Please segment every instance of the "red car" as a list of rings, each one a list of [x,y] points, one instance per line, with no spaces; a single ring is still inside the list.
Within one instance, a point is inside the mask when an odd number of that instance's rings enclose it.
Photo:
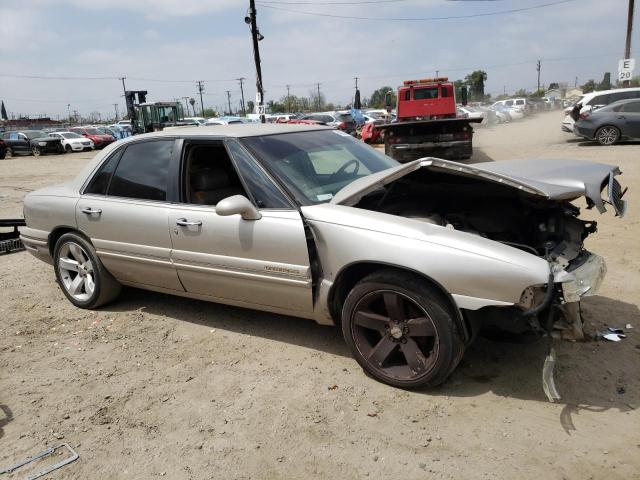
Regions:
[[[85,137],[93,141],[96,149],[101,149],[105,147],[111,143],[115,142],[116,140],[113,136],[101,133],[100,131],[95,128],[91,127],[74,127],[68,130],[75,133],[76,133]]]

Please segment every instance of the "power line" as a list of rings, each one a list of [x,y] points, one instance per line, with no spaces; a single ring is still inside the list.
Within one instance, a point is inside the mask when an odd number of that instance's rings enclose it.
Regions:
[[[561,0],[553,2],[531,6],[492,12],[463,15],[432,17],[369,17],[329,14],[331,13],[310,12],[292,9],[266,4],[261,2],[257,4],[265,8],[304,15],[325,17],[343,19],[381,21],[430,21],[449,20],[473,18],[510,14],[564,4],[574,2],[578,0]]]
[[[409,0],[373,0],[351,1],[340,2],[332,1],[313,1],[309,2],[297,1],[275,1],[261,0],[261,4],[272,4],[295,5],[351,5],[374,4],[381,4],[396,3],[405,2]]]

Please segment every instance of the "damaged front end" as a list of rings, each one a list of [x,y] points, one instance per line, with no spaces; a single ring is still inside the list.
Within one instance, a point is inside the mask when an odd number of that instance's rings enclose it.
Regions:
[[[596,294],[607,270],[603,258],[586,250],[583,245],[586,238],[597,231],[596,221],[579,219],[581,210],[573,202],[584,197],[587,210],[606,211],[606,205],[611,206],[617,216],[623,216],[626,209],[625,194],[616,178],[621,172],[614,166],[577,161],[557,160],[526,160],[465,165],[438,159],[423,159],[354,183],[338,193],[332,202],[404,217],[479,236],[518,249],[549,262],[549,282],[525,289],[519,301],[510,306],[489,306],[476,310],[464,310],[471,324],[519,333],[530,330],[540,334],[555,332],[554,336],[572,340],[585,339],[579,305],[582,297]]]

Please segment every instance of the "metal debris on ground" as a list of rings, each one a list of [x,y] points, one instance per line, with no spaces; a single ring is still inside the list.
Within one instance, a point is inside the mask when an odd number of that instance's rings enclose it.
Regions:
[[[614,342],[618,342],[627,337],[623,329],[612,327],[608,327],[607,330],[599,332],[595,335],[597,340],[603,339]]]
[[[554,376],[554,371],[556,360],[556,355],[555,350],[551,347],[547,356],[545,359],[543,367],[542,376],[543,389],[549,401],[554,402],[560,400],[561,398],[555,385]]]
[[[79,458],[79,456],[66,442],[55,447],[51,447],[20,462],[0,470],[0,475],[7,473],[11,473],[20,468],[35,461],[51,455],[56,451],[62,448],[66,448],[71,455],[58,463],[53,464],[41,470],[34,474],[26,476],[26,480],[34,480],[50,473],[66,465],[71,463]]]

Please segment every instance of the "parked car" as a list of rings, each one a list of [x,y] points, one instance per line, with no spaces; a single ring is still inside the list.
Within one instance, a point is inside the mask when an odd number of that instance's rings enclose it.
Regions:
[[[188,127],[125,139],[102,151],[74,181],[28,193],[24,201],[26,227],[21,230],[21,240],[30,253],[52,264],[62,292],[75,307],[93,309],[115,299],[123,285],[311,319],[340,327],[353,356],[368,373],[382,382],[405,388],[441,384],[455,368],[480,327],[503,322],[511,328],[547,332],[554,318],[581,328],[578,303],[582,297],[596,294],[605,273],[604,259],[584,249],[583,240],[596,230],[595,222],[579,220],[579,208],[570,202],[583,197],[601,214],[609,207],[622,216],[626,208],[616,166],[567,160],[533,160],[493,162],[468,165],[431,158],[400,164],[347,134],[320,126],[268,124],[264,125],[230,125],[208,130]]]
[[[483,122],[485,118],[485,113],[481,111],[475,107],[458,105],[457,110],[461,113],[465,115],[465,118],[476,118],[481,119]]]
[[[356,123],[351,114],[347,112],[323,112],[319,113],[314,113],[306,115],[301,118],[304,120],[313,120],[325,125],[337,128],[347,133],[355,132],[356,128]]]
[[[114,142],[115,142],[115,138],[111,135],[105,133],[93,127],[72,127],[70,131],[78,134],[92,141],[96,149],[101,149]]]
[[[206,123],[207,119],[203,117],[185,117],[183,121],[192,122],[198,125],[203,125]]]
[[[640,139],[640,99],[633,99],[618,101],[594,111],[581,113],[579,118],[575,125],[574,130],[575,134],[590,140],[594,140],[603,145],[612,145],[622,141]]]
[[[497,118],[499,123],[509,123],[512,119],[509,108],[501,104],[496,105],[495,104],[487,108],[495,112]]]
[[[213,118],[207,119],[207,120],[204,125],[222,125],[239,124],[243,124],[244,122],[239,118],[225,118],[221,117],[219,118]]]
[[[84,151],[93,150],[95,147],[91,140],[73,132],[54,132],[49,134],[49,136],[60,139],[63,146],[66,152],[79,151]]]
[[[4,159],[6,155],[7,148],[5,142],[0,137],[0,160]]]
[[[581,113],[598,109],[620,100],[640,98],[640,87],[633,87],[592,92],[584,95],[573,105],[564,109],[565,117],[560,128],[565,132],[574,133],[574,126],[575,122],[579,117]]]
[[[10,157],[18,155],[31,155],[38,156],[42,154],[53,153],[65,153],[60,139],[49,137],[45,132],[34,130],[25,130],[23,131],[11,131],[3,133],[3,140],[7,147],[6,156]]]
[[[515,98],[511,99],[501,100],[496,102],[491,106],[493,107],[497,105],[503,105],[509,108],[518,110],[524,114],[531,112],[533,108],[527,98]]]

